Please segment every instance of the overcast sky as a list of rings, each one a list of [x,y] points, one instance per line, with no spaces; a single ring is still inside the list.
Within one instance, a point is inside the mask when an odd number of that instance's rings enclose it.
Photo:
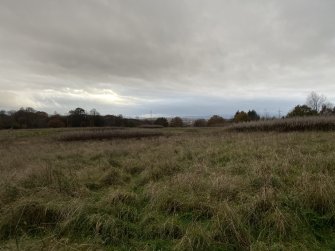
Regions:
[[[239,109],[256,109],[260,114],[269,113],[277,114],[280,109],[284,114],[296,104],[304,103],[306,97],[312,90],[324,95],[335,104],[335,0],[329,0],[130,0],[0,0],[0,109],[15,109],[28,106],[51,113],[56,112],[65,113],[71,109],[81,107],[88,110],[95,108],[103,114],[122,114],[132,116],[142,116],[151,112],[155,115],[206,115],[217,114],[229,116]]]

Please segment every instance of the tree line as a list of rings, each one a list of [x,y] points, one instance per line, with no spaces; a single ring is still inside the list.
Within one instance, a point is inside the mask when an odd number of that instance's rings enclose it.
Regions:
[[[25,108],[21,108],[16,111],[0,111],[0,129],[19,129],[42,128],[82,127],[174,127],[193,126],[197,127],[214,126],[222,126],[230,121],[238,122],[258,120],[260,117],[254,110],[246,112],[242,111],[237,112],[233,120],[228,120],[218,115],[213,115],[209,120],[202,119],[198,119],[189,123],[185,123],[181,117],[176,117],[169,119],[164,117],[160,117],[155,119],[142,119],[126,118],[121,115],[101,115],[95,108],[88,112],[81,108],[80,107],[69,111],[67,115],[54,114],[50,115],[45,112],[36,110],[32,108],[29,107]]]
[[[68,115],[61,115],[59,114],[49,115],[45,112],[41,111],[37,111],[34,109],[29,107],[27,108],[22,108],[17,111],[0,111],[0,129],[7,129],[44,128],[76,127],[101,127],[105,126],[118,127],[136,127],[146,122],[138,119],[125,118],[121,115],[106,115],[102,116],[99,112],[93,109],[87,113],[83,108],[77,108],[73,110],[69,111]]]
[[[126,118],[121,115],[101,115],[95,108],[88,112],[79,107],[73,110],[70,110],[67,115],[63,115],[57,114],[49,115],[45,112],[36,110],[30,107],[22,108],[16,111],[10,111],[0,110],[0,129],[20,129],[43,128],[81,127],[145,127],[165,127],[169,126],[174,127],[181,127],[185,125],[183,121],[180,117],[176,117],[169,120],[167,118],[161,117],[153,120],[151,119],[142,119]]]
[[[202,119],[198,119],[191,123],[185,123],[181,117],[176,117],[169,119],[164,117],[160,117],[155,119],[142,119],[126,118],[121,115],[101,115],[95,108],[88,112],[82,108],[79,107],[69,111],[67,115],[54,114],[50,115],[45,112],[36,110],[30,107],[22,108],[16,111],[8,111],[0,110],[0,129],[19,129],[42,128],[82,127],[174,127],[193,126],[197,127],[208,126],[222,126],[228,121],[229,121],[218,115],[213,115],[209,120]],[[235,122],[249,121],[259,119],[259,115],[254,110],[247,113],[238,111],[234,118]]]
[[[36,110],[29,107],[27,108],[22,108],[16,111],[0,111],[0,129],[50,128],[71,127],[147,127],[179,127],[188,126],[201,127],[222,126],[228,123],[236,123],[269,119],[272,118],[262,117],[254,110],[244,111],[237,111],[232,119],[226,119],[218,115],[214,115],[208,119],[198,119],[191,122],[193,123],[185,123],[182,118],[176,117],[169,119],[162,117],[154,119],[142,119],[126,118],[121,115],[102,115],[95,109],[87,111],[80,107],[69,111],[67,115],[63,115],[57,114],[49,115],[45,112]],[[307,98],[305,104],[295,106],[285,117],[310,116],[326,116],[335,115],[335,107],[329,102],[325,96],[312,92]]]

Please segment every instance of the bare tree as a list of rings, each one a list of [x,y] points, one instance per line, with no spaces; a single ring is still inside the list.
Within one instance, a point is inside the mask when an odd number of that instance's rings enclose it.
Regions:
[[[90,110],[90,115],[92,116],[96,116],[100,115],[98,111],[94,108]]]
[[[323,105],[327,102],[327,98],[323,95],[320,95],[313,91],[308,96],[306,100],[306,105],[310,107],[313,110],[317,112],[321,112],[320,111]]]

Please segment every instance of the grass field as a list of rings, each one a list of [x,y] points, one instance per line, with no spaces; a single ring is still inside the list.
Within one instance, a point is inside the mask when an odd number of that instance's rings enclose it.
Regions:
[[[59,129],[0,131],[0,250],[335,250],[335,132],[230,132],[219,128],[183,129],[155,129],[155,133],[148,137],[120,138],[114,136],[104,140],[88,137],[84,140],[63,141],[73,130]],[[142,135],[135,129],[124,129],[135,135]]]

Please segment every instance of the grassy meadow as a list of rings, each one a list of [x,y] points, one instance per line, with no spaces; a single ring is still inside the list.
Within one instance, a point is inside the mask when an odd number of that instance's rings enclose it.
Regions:
[[[280,132],[243,132],[212,128],[118,129],[98,130],[90,129],[0,130],[0,250],[303,250],[335,250],[335,132],[330,131]]]

